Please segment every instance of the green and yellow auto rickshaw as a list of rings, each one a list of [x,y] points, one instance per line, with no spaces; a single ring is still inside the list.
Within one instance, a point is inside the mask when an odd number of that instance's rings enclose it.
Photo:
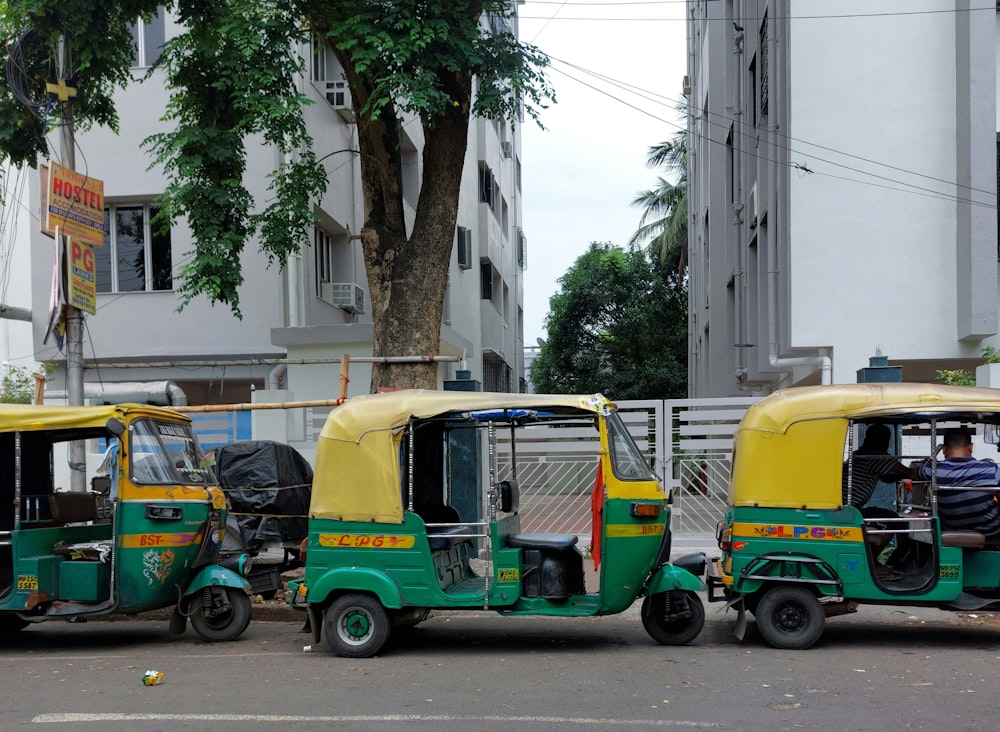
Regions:
[[[970,486],[937,484],[942,436],[948,428],[963,427],[973,433],[977,458],[995,457],[1000,416],[1000,390],[916,383],[840,385],[794,388],[768,395],[750,408],[736,431],[727,510],[718,535],[721,556],[708,570],[709,601],[725,600],[738,610],[737,635],[742,638],[748,612],[754,615],[760,636],[773,647],[807,649],[821,637],[826,617],[855,611],[860,604],[924,606],[963,611],[1000,609],[1000,541],[983,533],[942,526],[938,499],[947,492],[970,490]],[[890,430],[890,460],[918,472],[883,491],[883,505],[853,505],[852,496],[866,470],[861,461],[887,459],[859,449],[864,431],[881,424]],[[996,496],[1000,488],[977,485],[973,489]]]
[[[290,603],[307,609],[315,643],[324,637],[334,652],[346,657],[370,657],[381,650],[395,628],[424,621],[432,610],[489,609],[504,615],[592,616],[619,613],[643,595],[642,620],[651,637],[663,644],[687,643],[698,635],[705,619],[698,591],[703,588],[704,553],[670,564],[669,509],[664,492],[611,403],[603,397],[418,391],[414,390],[354,398],[331,413],[318,440],[303,580],[292,582]],[[556,484],[565,485],[551,501],[565,507],[574,502],[591,516],[590,558],[599,566],[599,590],[587,591],[578,534],[522,530],[521,491],[537,496]],[[558,457],[582,448],[590,454],[574,463]],[[535,516],[547,511],[536,505]]]
[[[251,607],[245,579],[235,570],[245,571],[244,557],[232,557],[229,568],[216,564],[226,518],[226,504],[207,457],[199,447],[188,417],[165,409],[125,404],[96,407],[0,405],[0,631],[13,632],[37,622],[143,611],[173,606],[172,630],[182,632],[188,618],[198,635],[207,641],[223,641],[237,638],[249,624]],[[74,466],[83,473],[80,488],[73,490],[70,467],[71,445],[81,443],[100,465],[89,471],[83,463]]]

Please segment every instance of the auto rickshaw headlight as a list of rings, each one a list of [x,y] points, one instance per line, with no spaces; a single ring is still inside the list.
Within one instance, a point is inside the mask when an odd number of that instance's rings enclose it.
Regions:
[[[220,566],[235,572],[240,575],[246,577],[250,573],[253,563],[253,557],[245,553],[240,553],[229,556],[219,562]]]
[[[630,507],[630,512],[633,517],[642,518],[649,518],[654,519],[659,517],[662,511],[662,507],[661,503],[645,503],[633,502]]]

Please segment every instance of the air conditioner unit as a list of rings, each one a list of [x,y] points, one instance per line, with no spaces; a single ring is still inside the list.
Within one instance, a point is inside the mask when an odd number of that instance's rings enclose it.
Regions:
[[[501,146],[503,157],[509,159],[512,157],[513,148],[512,147],[512,142],[508,141],[502,141]]]
[[[329,283],[323,282],[321,286],[321,298],[337,307],[348,312],[358,314],[365,312],[365,290],[353,282],[341,283]]]
[[[352,106],[352,99],[350,89],[347,80],[326,81],[326,98],[328,102],[340,115],[345,122],[351,123],[355,123],[355,117]]]
[[[471,230],[465,227],[458,227],[457,232],[457,260],[459,268],[464,269],[470,269],[472,263],[471,240]]]

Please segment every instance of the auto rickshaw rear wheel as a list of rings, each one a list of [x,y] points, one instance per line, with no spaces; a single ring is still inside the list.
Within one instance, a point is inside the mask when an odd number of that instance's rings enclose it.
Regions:
[[[757,626],[764,640],[773,647],[784,649],[807,649],[816,643],[824,631],[825,613],[821,604],[815,594],[805,587],[781,586],[768,590],[761,598],[754,612]]]
[[[337,655],[350,658],[365,658],[375,656],[388,640],[391,628],[391,621],[388,614],[379,601],[371,596],[363,594],[348,594],[337,599],[326,611],[323,628],[327,643]]]
[[[702,630],[705,619],[704,607],[699,595],[690,591],[675,591],[648,595],[644,598],[641,610],[642,623],[647,632],[657,643],[665,645],[684,645],[694,639]]]
[[[242,634],[250,623],[252,604],[250,599],[243,588],[220,587],[207,588],[195,594],[191,604],[190,622],[197,635],[206,641],[221,642],[234,640]],[[207,607],[209,612],[204,612]]]

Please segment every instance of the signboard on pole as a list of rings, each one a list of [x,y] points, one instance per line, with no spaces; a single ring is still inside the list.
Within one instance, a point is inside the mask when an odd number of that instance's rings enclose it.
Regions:
[[[68,237],[96,246],[103,246],[105,232],[103,182],[52,162],[49,167],[48,182],[43,199],[45,203],[43,232],[51,234],[57,226]]]
[[[96,272],[94,250],[90,244],[73,239],[69,239],[68,253],[70,258],[69,267],[69,295],[68,304],[92,315],[96,315]]]

